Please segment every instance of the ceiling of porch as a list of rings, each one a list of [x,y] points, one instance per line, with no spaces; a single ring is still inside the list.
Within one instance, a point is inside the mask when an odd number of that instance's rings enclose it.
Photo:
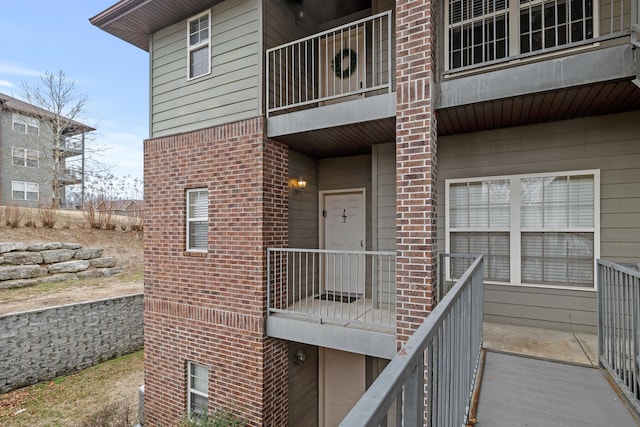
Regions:
[[[437,111],[438,135],[447,135],[548,122],[598,115],[611,114],[640,109],[640,89],[628,79],[604,82],[537,93],[442,109]]]
[[[525,95],[437,110],[438,135],[448,135],[549,122],[599,115],[611,114],[640,109],[640,89],[628,79],[624,79]],[[296,151],[314,158],[329,158],[370,153],[373,145],[395,141],[396,123],[395,117],[362,122],[273,137]]]

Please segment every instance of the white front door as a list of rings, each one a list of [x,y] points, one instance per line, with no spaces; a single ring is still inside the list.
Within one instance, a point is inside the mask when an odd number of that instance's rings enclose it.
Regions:
[[[334,427],[338,425],[355,405],[365,392],[366,381],[366,374],[365,356],[326,348],[320,348],[320,383],[321,391],[320,426],[325,427]]]
[[[320,73],[319,78],[320,93],[322,97],[331,97],[358,91],[363,88],[365,77],[366,79],[364,36],[362,29],[351,28],[347,31],[341,32],[333,36],[328,36],[320,40]]]
[[[365,241],[365,190],[355,190],[336,193],[323,193],[322,199],[323,203],[322,221],[324,221],[323,232],[324,249],[343,251],[364,251],[366,246]],[[324,263],[325,291],[341,294],[357,294],[364,295],[365,287],[365,255],[326,255]]]

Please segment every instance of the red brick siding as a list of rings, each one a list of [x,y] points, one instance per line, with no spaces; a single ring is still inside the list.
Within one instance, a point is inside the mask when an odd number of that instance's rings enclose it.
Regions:
[[[266,247],[287,245],[287,186],[288,154],[286,147],[264,138],[264,121],[260,117],[213,128],[145,141],[145,234],[145,425],[171,425],[186,411],[186,362],[190,360],[209,366],[209,406],[211,410],[226,408],[239,412],[251,426],[284,424],[287,417],[287,343],[265,337],[264,323],[266,304]],[[207,187],[209,196],[209,251],[196,256],[185,251],[186,208],[185,199],[186,189]]]
[[[406,341],[433,308],[433,292],[436,274],[436,119],[431,97],[431,85],[434,75],[435,40],[434,21],[436,16],[435,3],[423,0],[396,0],[396,79],[397,101],[396,124],[397,240],[397,335],[398,345]]]

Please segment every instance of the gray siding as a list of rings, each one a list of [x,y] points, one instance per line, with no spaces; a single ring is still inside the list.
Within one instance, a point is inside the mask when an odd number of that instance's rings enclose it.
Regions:
[[[319,406],[318,395],[319,390],[318,375],[318,347],[293,342],[289,342],[289,369],[288,390],[289,394],[288,405],[289,420],[288,425],[298,427],[318,427],[318,410]],[[296,353],[301,350],[304,352],[306,358],[303,364],[295,364]]]
[[[12,127],[12,112],[1,111],[0,138],[0,204],[7,205],[14,205],[29,207],[50,206],[52,199],[52,188],[51,183],[53,171],[51,144],[52,136],[48,128],[40,123],[40,136],[34,136],[15,132]],[[16,201],[12,199],[12,181],[21,181],[39,183],[39,201]],[[39,151],[39,167],[14,166],[12,159],[12,147],[30,149]]]
[[[395,143],[374,145],[373,150],[373,170],[374,188],[373,227],[375,250],[395,252],[396,246],[396,184],[395,161]],[[383,280],[390,276],[393,281],[391,289],[380,285],[378,295],[379,301],[395,303],[396,299],[395,286],[395,263],[390,268],[386,266],[381,266],[378,271],[379,278]]]
[[[307,180],[307,188],[303,191],[295,191],[290,184],[289,197],[289,247],[294,248],[318,248],[319,231],[318,208],[318,169],[316,160],[291,150],[289,152],[289,175],[290,179],[297,179],[302,176]]]
[[[261,2],[257,0],[234,1],[228,0],[211,8],[211,74],[187,81],[187,19],[153,34],[150,51],[151,63],[151,136],[155,137],[200,129],[257,116],[261,113],[259,80],[261,59]]]
[[[589,169],[600,169],[601,211],[601,257],[620,262],[640,262],[640,145],[638,141],[638,127],[640,112],[627,113],[491,131],[440,137],[438,143],[438,248],[443,252],[445,245],[445,229],[444,184],[446,179]],[[485,319],[492,321],[569,330],[594,332],[596,323],[596,293],[592,291],[492,285],[487,285],[485,299]]]

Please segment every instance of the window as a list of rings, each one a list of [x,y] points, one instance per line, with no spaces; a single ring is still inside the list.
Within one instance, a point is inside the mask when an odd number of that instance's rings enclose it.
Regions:
[[[188,21],[188,77],[189,79],[208,74],[210,71],[210,17],[209,11],[193,18]]]
[[[208,247],[208,191],[205,189],[193,189],[187,191],[187,250],[194,251],[206,251]]]
[[[12,197],[14,200],[18,200],[39,201],[39,184],[30,182],[12,181]]]
[[[589,39],[594,37],[593,13],[594,7],[593,0],[521,0],[513,5],[507,0],[448,0],[446,9],[448,29],[446,40],[447,46],[446,69],[454,69],[517,55],[556,47]]]
[[[38,136],[39,134],[39,122],[37,119],[20,115],[18,114],[13,114],[12,121],[12,126],[14,131],[31,135]]]
[[[207,414],[208,410],[208,369],[206,366],[192,362],[188,362],[188,414],[198,416]]]
[[[12,164],[15,166],[22,166],[33,167],[37,168],[39,164],[39,152],[36,150],[27,149],[15,147],[12,147]]]
[[[447,252],[481,254],[485,255],[485,280],[501,283],[534,284],[565,286],[593,287],[595,259],[599,256],[599,217],[598,196],[599,174],[596,170],[566,173],[534,175],[519,175],[507,177],[446,181],[447,213]],[[453,264],[454,274],[459,274],[464,266]]]

